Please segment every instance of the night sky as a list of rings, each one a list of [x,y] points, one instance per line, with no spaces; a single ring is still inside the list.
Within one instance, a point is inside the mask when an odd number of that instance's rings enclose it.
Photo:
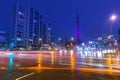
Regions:
[[[80,30],[82,39],[86,41],[88,40],[92,40],[103,34],[109,34],[110,30],[111,20],[110,22],[110,17],[114,12],[117,16],[117,20],[115,21],[114,22],[112,26],[113,26],[113,33],[117,39],[118,35],[118,33],[117,31],[120,27],[120,0],[1,0],[0,5],[0,29],[9,31],[11,24],[11,22],[12,8],[15,2],[17,2],[30,6],[34,8],[38,11],[43,15],[46,22],[52,23],[53,27],[52,28],[53,30],[56,34],[56,36],[61,37],[68,37],[75,36],[76,19],[76,15],[78,11],[79,12],[79,16]]]

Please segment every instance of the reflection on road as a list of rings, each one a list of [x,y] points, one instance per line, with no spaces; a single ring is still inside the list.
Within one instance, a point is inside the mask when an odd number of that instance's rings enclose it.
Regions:
[[[54,62],[55,55],[53,50],[51,53],[51,63],[53,66]]]
[[[75,57],[73,51],[70,52],[71,56],[70,54],[70,60],[71,68],[74,69],[75,67]]]
[[[13,69],[13,67],[14,63],[13,65],[14,61],[14,54],[10,54],[9,58],[8,69],[10,73]]]
[[[68,51],[64,51],[65,53],[60,52],[60,53],[56,51],[42,52],[33,52],[35,53],[31,52],[27,53],[23,52],[25,53],[20,52],[19,54],[18,51],[16,56],[16,53],[12,54],[9,55],[9,63],[7,64],[7,58],[8,55],[5,55],[5,54],[0,57],[3,57],[5,57],[6,59],[2,59],[2,58],[0,60],[0,64],[3,64],[3,66],[0,66],[0,69],[4,67],[8,66],[9,70],[13,70],[13,67],[17,69],[58,69],[71,70],[69,69],[74,70],[72,69],[76,70],[80,70],[91,71],[96,72],[96,71],[109,73],[114,72],[120,72],[120,59],[116,58],[111,58],[110,56],[107,58],[103,58],[91,57],[90,55],[88,56],[83,56],[83,57],[77,52],[72,51],[74,50],[70,50]],[[19,67],[13,66],[17,64],[18,64],[19,64]],[[5,61],[4,62],[4,63],[1,62]],[[83,53],[82,55],[84,55]]]
[[[38,67],[41,67],[42,61],[42,54],[40,53],[38,53],[38,60],[37,58]]]

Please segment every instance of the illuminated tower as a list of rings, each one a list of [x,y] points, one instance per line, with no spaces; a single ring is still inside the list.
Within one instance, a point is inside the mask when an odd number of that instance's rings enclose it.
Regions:
[[[76,18],[76,43],[79,44],[81,43],[81,38],[80,33],[79,20],[79,13],[77,13]]]

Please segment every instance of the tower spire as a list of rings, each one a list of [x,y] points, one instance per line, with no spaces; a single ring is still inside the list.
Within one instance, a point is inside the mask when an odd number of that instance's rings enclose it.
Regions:
[[[80,31],[79,22],[79,13],[77,13],[76,18],[76,43],[79,44],[81,43],[80,35]]]

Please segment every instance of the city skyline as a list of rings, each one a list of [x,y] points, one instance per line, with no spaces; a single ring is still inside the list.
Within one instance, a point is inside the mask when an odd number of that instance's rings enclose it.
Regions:
[[[120,4],[119,6],[120,0],[3,0],[0,4],[0,11],[1,9],[0,16],[0,80],[120,80]]]
[[[117,16],[118,14],[118,19],[114,22],[113,27],[113,33],[117,39],[118,37],[118,30],[120,25],[119,22],[120,22],[119,17],[119,11],[120,13],[119,7],[119,3],[120,1],[116,0],[116,1],[111,0],[103,1],[94,1],[96,0],[91,1],[85,0],[87,1],[79,0],[81,1],[76,0],[72,1],[74,0],[68,1],[69,0],[63,1],[50,1],[46,0],[42,1],[35,0],[34,2],[29,0],[27,1],[22,1],[18,0],[17,2],[30,6],[31,6],[37,10],[43,15],[46,20],[46,21],[50,21],[53,25],[52,29],[53,29],[57,36],[58,37],[71,37],[75,36],[76,20],[76,16],[77,10],[79,13],[79,19],[81,36],[84,41],[91,40],[100,36],[103,34],[107,34],[108,35],[110,31],[110,27],[111,23],[109,19],[109,18],[114,12]],[[0,29],[6,30],[8,31],[11,25],[11,19],[13,5],[16,1],[15,0],[11,1],[6,0],[1,2],[4,2],[2,3],[1,3],[1,7],[0,9],[3,10],[0,14],[1,19],[0,22]],[[4,7],[4,11],[3,9]]]

